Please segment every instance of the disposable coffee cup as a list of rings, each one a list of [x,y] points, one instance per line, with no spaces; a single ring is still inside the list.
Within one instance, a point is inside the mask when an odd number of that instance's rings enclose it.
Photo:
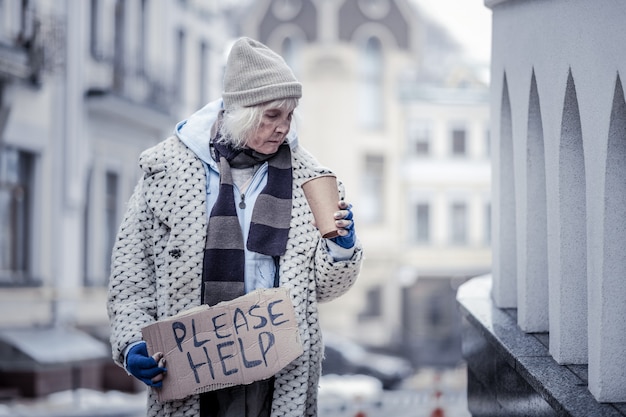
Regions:
[[[334,213],[338,211],[339,194],[338,190],[336,177],[332,175],[325,175],[308,180],[303,183],[302,187],[314,217],[316,225],[323,238],[331,238],[339,236],[338,230],[335,224]]]

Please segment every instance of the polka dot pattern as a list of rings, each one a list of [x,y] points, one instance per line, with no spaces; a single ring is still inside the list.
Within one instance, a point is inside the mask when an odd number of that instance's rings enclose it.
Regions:
[[[128,344],[141,339],[141,328],[159,319],[168,317],[199,304],[203,254],[207,226],[206,199],[206,178],[202,162],[177,138],[171,137],[143,153],[139,160],[144,173],[131,198],[114,246],[108,308],[111,324],[113,359],[120,365],[124,349]],[[328,252],[326,244],[312,224],[312,214],[300,186],[306,179],[332,172],[322,166],[302,147],[292,149],[293,183],[292,217],[286,254],[281,257],[279,267],[280,285],[289,289],[305,353],[276,374],[271,416],[317,416],[317,391],[323,351],[316,303],[332,300],[345,293],[358,277],[363,253],[359,242],[352,260],[335,262]],[[157,402],[154,393],[149,394],[147,416],[190,417],[200,416],[198,396],[161,404]]]

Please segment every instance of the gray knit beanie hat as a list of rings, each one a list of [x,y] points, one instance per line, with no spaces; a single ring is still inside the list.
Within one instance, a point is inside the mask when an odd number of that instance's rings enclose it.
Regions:
[[[255,40],[246,37],[238,39],[234,44],[227,59],[224,78],[224,91],[222,95],[224,106],[226,110],[236,106],[248,107],[278,99],[291,98],[302,98],[302,87],[282,57],[271,50],[263,44]]]

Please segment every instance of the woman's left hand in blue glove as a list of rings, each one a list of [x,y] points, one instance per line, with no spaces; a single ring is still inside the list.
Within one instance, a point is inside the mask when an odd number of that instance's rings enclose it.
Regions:
[[[336,225],[338,229],[339,236],[331,239],[333,242],[346,249],[352,248],[355,244],[356,238],[354,227],[353,214],[351,210],[352,205],[344,201],[339,201],[338,206],[340,210],[336,212],[334,216]]]
[[[127,371],[147,385],[159,388],[162,387],[162,382],[166,368],[164,367],[165,361],[162,353],[158,352],[153,356],[149,356],[146,343],[142,341],[130,348],[127,354],[126,361],[126,367]]]

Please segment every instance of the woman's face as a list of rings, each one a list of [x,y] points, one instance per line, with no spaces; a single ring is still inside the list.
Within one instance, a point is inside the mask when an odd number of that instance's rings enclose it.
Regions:
[[[287,112],[286,110],[277,108],[269,108],[263,111],[261,122],[258,128],[252,134],[246,143],[246,146],[262,154],[272,154],[276,152],[281,144],[284,142],[285,138],[289,131],[293,112]]]

